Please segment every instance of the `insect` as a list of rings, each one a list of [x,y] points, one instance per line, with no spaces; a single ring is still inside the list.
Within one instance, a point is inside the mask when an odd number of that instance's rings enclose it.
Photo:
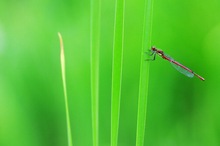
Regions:
[[[147,59],[147,61],[154,61],[156,57],[156,54],[163,58],[164,59],[169,61],[173,66],[173,67],[181,73],[185,75],[190,78],[193,78],[194,76],[194,75],[200,79],[200,80],[204,81],[205,79],[199,75],[194,72],[190,69],[176,61],[174,59],[167,55],[161,50],[160,50],[153,46],[150,51],[151,51],[151,55],[150,53],[149,55],[154,57],[150,59]]]

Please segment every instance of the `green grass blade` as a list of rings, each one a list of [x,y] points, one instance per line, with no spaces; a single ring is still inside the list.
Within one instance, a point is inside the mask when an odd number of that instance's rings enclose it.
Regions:
[[[99,136],[99,126],[98,122],[99,118],[99,112],[98,114],[99,108],[99,55],[100,35],[100,18],[101,12],[100,14],[101,1],[99,0],[91,0],[91,19],[90,26],[91,28],[90,41],[91,57],[90,55],[91,63],[91,94],[92,120],[93,142],[93,146],[98,146]]]
[[[63,88],[64,92],[65,104],[66,115],[67,129],[68,142],[68,146],[72,146],[72,137],[71,130],[70,121],[69,112],[68,103],[67,92],[66,83],[65,68],[65,63],[64,48],[62,37],[60,33],[58,33],[58,34],[60,41],[60,50],[61,48],[60,53],[61,69],[62,74]]]
[[[149,75],[149,61],[144,61],[146,57],[144,52],[146,52],[149,48],[150,50],[151,44],[152,27],[153,11],[153,0],[146,0],[145,5],[144,23],[143,32],[142,52],[141,56],[140,71],[139,91],[138,105],[137,124],[136,142],[136,146],[143,146],[144,144],[145,126],[146,122],[147,106],[148,87]]]
[[[117,146],[118,136],[119,121],[120,107],[121,86],[122,71],[123,51],[124,31],[124,13],[125,1],[123,0],[116,0],[115,22],[114,27],[114,36],[113,53],[112,80],[112,86],[111,109],[111,146]]]

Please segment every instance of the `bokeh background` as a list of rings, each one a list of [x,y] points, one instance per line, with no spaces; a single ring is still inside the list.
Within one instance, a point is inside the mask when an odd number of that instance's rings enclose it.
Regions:
[[[74,146],[92,146],[91,100],[90,93],[90,0],[22,0],[18,1],[12,0],[0,0],[0,146],[62,146],[67,145],[67,140],[64,102],[59,57],[59,43],[57,32],[61,32],[64,40],[66,59],[66,71],[73,142]],[[178,72],[166,61],[157,56],[157,61],[150,63],[150,74],[145,146],[220,146],[220,140],[220,65],[220,0],[186,0],[182,1],[170,0],[154,0],[154,8],[152,44],[163,50],[172,57],[190,68],[205,78],[204,82],[196,78],[188,78]],[[138,92],[143,19],[143,0],[126,0],[124,54],[121,105],[119,136],[119,146],[134,146],[135,142]],[[110,146],[110,122],[111,84],[113,33],[115,1],[107,0],[102,0],[100,54],[100,146]]]

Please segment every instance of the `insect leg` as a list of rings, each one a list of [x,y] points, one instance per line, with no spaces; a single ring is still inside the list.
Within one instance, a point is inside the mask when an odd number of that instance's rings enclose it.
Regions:
[[[153,58],[147,59],[144,61],[154,61],[156,58],[156,54],[155,52]],[[153,55],[152,53],[151,57]]]
[[[150,50],[147,51],[149,52],[144,52],[148,55],[151,56],[156,52],[154,52]]]

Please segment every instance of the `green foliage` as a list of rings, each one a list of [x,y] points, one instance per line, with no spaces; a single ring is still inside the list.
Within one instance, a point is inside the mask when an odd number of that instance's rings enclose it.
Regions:
[[[66,76],[66,86],[68,93],[68,99],[73,145],[80,146],[90,146],[98,141],[100,146],[109,146],[111,142],[111,109],[112,71],[115,12],[116,1],[109,0],[101,1],[100,26],[93,24],[100,32],[100,39],[93,37],[95,42],[100,41],[99,57],[95,57],[97,53],[91,54],[90,49],[91,6],[89,1],[80,0],[68,1],[53,1],[49,0],[29,1],[10,1],[2,0],[0,6],[0,92],[0,146],[59,146],[68,145],[66,127],[66,117],[65,102],[63,98],[63,89],[61,77],[59,53],[59,42],[57,38],[57,31],[61,32],[65,42]],[[149,49],[149,42],[144,41],[143,48],[143,34],[149,35],[147,30],[143,32],[144,22],[144,10],[145,4],[144,0],[125,0],[124,19],[123,64],[118,70],[122,69],[121,82],[120,115],[118,107],[115,117],[120,119],[119,124],[114,130],[118,132],[117,140],[118,146],[136,146],[137,120],[138,114],[147,112],[144,140],[143,135],[140,141],[144,141],[145,146],[161,146],[165,145],[174,146],[215,146],[219,144],[219,125],[220,121],[219,110],[219,77],[220,71],[218,57],[220,45],[219,41],[220,33],[219,11],[220,1],[193,1],[189,0],[181,1],[154,1],[154,8],[152,40],[152,44],[159,48],[206,79],[203,83],[195,78],[188,78],[176,71],[169,63],[158,57],[155,61],[150,63],[149,81],[147,73],[140,73],[140,69],[143,64],[148,66],[148,62],[143,61],[147,56],[142,49]],[[99,83],[99,103],[97,107],[97,98],[91,98],[91,91],[97,92],[97,88],[92,87],[91,64],[98,60],[99,66],[94,66],[93,71],[99,70],[99,76],[94,81],[95,86]],[[146,103],[140,103],[139,94],[140,77],[143,83],[148,80],[148,90],[147,107],[140,108],[140,104],[146,105]],[[141,90],[147,92],[146,87],[141,86]],[[98,126],[91,126],[96,123],[99,116]],[[120,58],[117,65],[121,65]],[[147,17],[147,22],[151,18]],[[99,107],[99,113],[96,112]]]
[[[91,31],[90,45],[91,51],[91,86],[91,100],[92,106],[91,104],[92,110],[92,122],[93,140],[93,146],[98,146],[98,141],[99,122],[98,123],[99,117],[98,115],[99,111],[99,70],[99,55],[100,37],[100,17],[101,13],[100,10],[101,4],[100,0],[91,0],[91,23],[90,21],[91,29],[90,27]]]
[[[146,0],[145,9],[144,21],[143,34],[142,50],[141,55],[140,68],[140,72],[139,91],[138,106],[137,125],[136,145],[137,146],[143,146],[144,144],[144,138],[146,126],[147,102],[148,93],[149,77],[149,61],[144,62],[145,59],[143,58],[147,58],[143,55],[147,55],[144,53],[148,52],[151,47],[152,26],[153,12],[153,0]]]
[[[112,79],[111,106],[111,146],[117,146],[118,140],[119,118],[120,116],[120,107],[121,91],[122,71],[123,56],[124,34],[124,19],[125,9],[124,11],[125,4],[125,0],[116,0],[115,16],[114,29],[113,50],[112,75]]]
[[[63,88],[64,92],[65,106],[66,114],[67,130],[68,142],[68,146],[72,146],[72,136],[71,132],[70,119],[69,111],[68,102],[67,92],[66,83],[66,75],[65,71],[66,73],[65,66],[65,59],[64,46],[61,34],[59,32],[58,34],[60,41],[60,54],[61,70],[62,74]]]

